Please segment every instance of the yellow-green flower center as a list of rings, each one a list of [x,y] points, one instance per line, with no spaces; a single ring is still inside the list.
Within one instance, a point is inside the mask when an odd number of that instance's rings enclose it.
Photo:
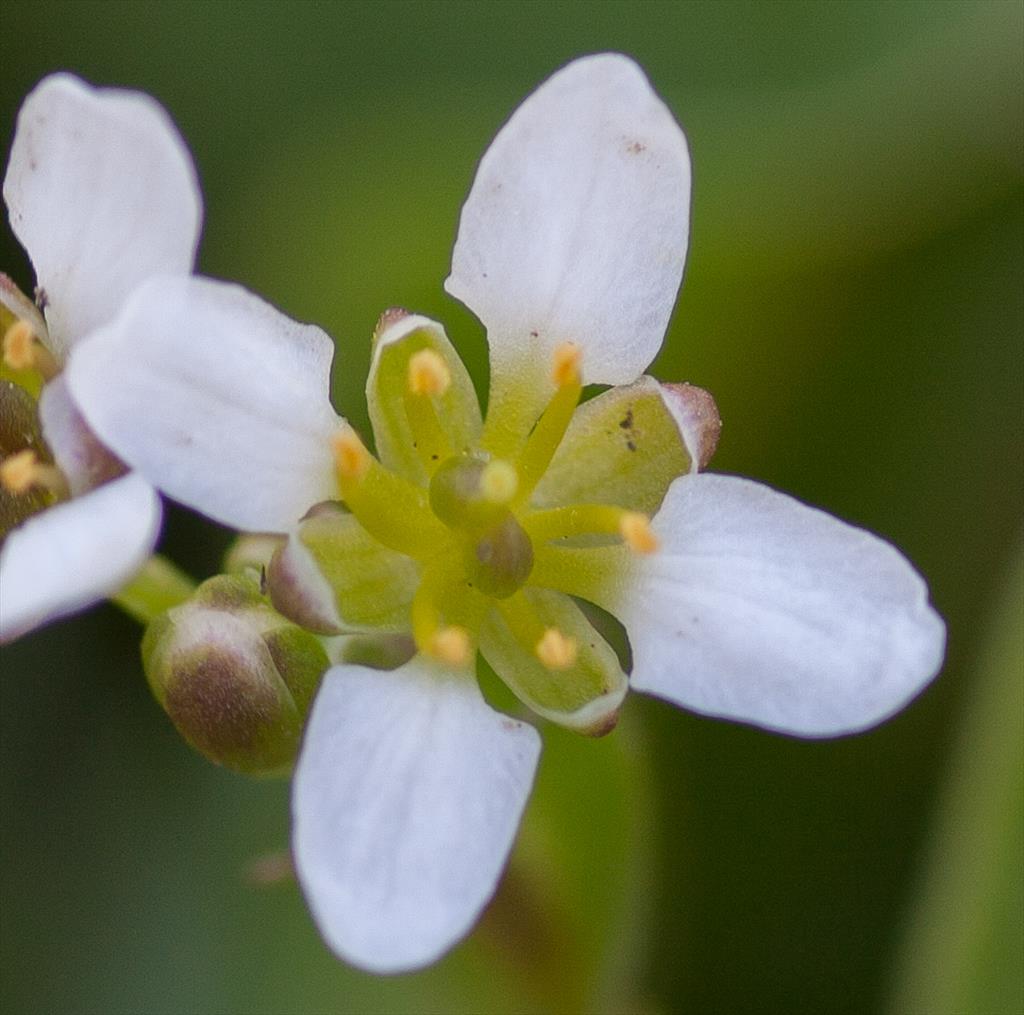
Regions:
[[[451,665],[469,665],[487,618],[496,609],[522,648],[551,671],[571,668],[578,653],[577,639],[541,617],[528,597],[519,594],[530,582],[536,562],[552,552],[550,546],[576,537],[599,535],[622,541],[641,554],[656,549],[645,515],[612,505],[584,504],[552,509],[535,509],[529,501],[566,433],[581,394],[580,350],[568,343],[555,351],[551,373],[554,392],[514,461],[493,457],[484,446],[456,447],[451,435],[469,428],[443,415],[443,400],[452,382],[452,370],[438,351],[428,347],[408,350],[400,400],[404,443],[392,457],[414,462],[426,479],[425,486],[387,468],[370,453],[356,434],[348,428],[337,436],[334,447],[341,497],[358,522],[380,544],[417,561],[420,578],[411,606],[410,627],[418,649]]]

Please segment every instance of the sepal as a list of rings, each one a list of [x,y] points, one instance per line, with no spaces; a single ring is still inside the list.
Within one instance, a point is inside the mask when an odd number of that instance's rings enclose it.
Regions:
[[[408,629],[410,605],[419,579],[418,567],[411,559],[379,544],[341,503],[328,501],[314,506],[271,560],[266,576],[272,602],[280,612],[309,630],[326,635],[367,631],[399,632]]]
[[[533,496],[534,506],[553,507],[576,503],[604,503],[650,514],[656,513],[672,480],[704,468],[715,450],[721,423],[713,397],[706,391],[691,384],[663,384],[646,375],[634,383],[611,388],[580,406]]]
[[[628,689],[628,681],[613,650],[569,597],[549,590],[529,588],[504,602],[500,608],[492,611],[481,631],[480,649],[489,664],[521,701],[537,714],[558,724],[587,735],[602,736],[614,728],[622,701]],[[553,631],[569,652],[560,663],[543,662],[542,640]]]
[[[410,363],[416,355],[426,350],[435,355],[445,374],[445,383],[430,398],[434,403],[446,448],[438,451],[438,461],[450,454],[459,453],[476,443],[482,428],[479,402],[469,374],[441,326],[427,318],[392,308],[382,316],[374,336],[373,353],[366,389],[368,407],[378,454],[385,466],[418,483],[424,483],[429,477],[429,468],[423,461],[425,449],[417,447],[430,433],[415,432],[409,411]]]

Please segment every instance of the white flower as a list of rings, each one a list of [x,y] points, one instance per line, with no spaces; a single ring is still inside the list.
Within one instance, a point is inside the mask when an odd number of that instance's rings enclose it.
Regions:
[[[136,473],[128,473],[87,428],[68,392],[62,370],[71,351],[87,343],[91,333],[111,319],[143,281],[156,273],[187,275],[192,269],[201,223],[201,197],[189,153],[165,111],[147,95],[111,89],[96,90],[70,75],[58,74],[44,79],[25,100],[19,114],[3,190],[12,230],[30,255],[36,273],[38,310],[5,276],[0,276],[0,301],[19,321],[8,331],[8,366],[36,367],[46,380],[39,404],[42,433],[56,466],[41,461],[33,448],[6,459],[8,484],[25,492],[0,491],[8,499],[35,495],[44,510],[16,512],[22,523],[6,534],[0,558],[0,640],[8,640],[55,617],[74,612],[114,592],[132,577],[153,550],[162,514],[156,491]],[[22,399],[22,394],[5,381],[5,405]],[[116,364],[107,378],[108,386],[119,384]],[[136,400],[136,416],[147,408]]]
[[[243,330],[235,306],[213,306],[201,334],[185,326],[176,302],[193,282],[151,282],[71,365],[71,387],[102,439],[172,494],[229,525],[293,533],[270,570],[275,605],[315,630],[412,632],[419,652],[390,672],[344,663],[327,672],[311,714],[294,782],[294,850],[299,878],[321,931],[337,954],[372,971],[397,971],[429,963],[467,932],[496,885],[531,785],[540,745],[536,730],[493,712],[480,695],[471,667],[477,649],[536,713],[586,732],[607,732],[627,687],[617,658],[569,596],[595,601],[625,622],[635,660],[629,684],[698,711],[805,737],[840,735],[872,726],[902,707],[934,676],[943,658],[944,628],[916,571],[891,545],[747,479],[699,474],[717,439],[717,414],[707,393],[640,376],[660,347],[682,275],[688,236],[690,165],[683,134],[638,67],[621,55],[599,55],[576,61],[545,82],[513,115],[484,156],[462,215],[447,289],[477,314],[489,332],[492,388],[488,417],[482,421],[468,376],[437,323],[400,313],[385,315],[377,334],[368,392],[379,463],[331,412],[326,397],[329,350],[318,335],[256,320]],[[124,364],[132,351],[132,385],[157,412],[139,426],[102,382],[113,363]],[[573,412],[583,381],[616,386]],[[306,506],[341,494],[348,510],[324,506],[296,524]]]

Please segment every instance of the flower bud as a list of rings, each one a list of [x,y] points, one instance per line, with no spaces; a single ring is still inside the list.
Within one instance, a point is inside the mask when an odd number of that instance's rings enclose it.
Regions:
[[[296,754],[303,724],[314,690],[330,662],[319,639],[283,618],[261,596],[257,579],[250,574],[215,577],[202,584],[189,601],[168,611],[149,625],[141,649],[147,678],[155,696],[184,738],[210,760],[240,772],[259,775],[288,772]]]

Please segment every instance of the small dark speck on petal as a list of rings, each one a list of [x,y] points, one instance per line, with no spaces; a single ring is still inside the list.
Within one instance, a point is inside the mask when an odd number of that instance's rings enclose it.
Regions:
[[[630,452],[634,452],[637,450],[637,446],[633,440],[627,440],[627,447]]]

